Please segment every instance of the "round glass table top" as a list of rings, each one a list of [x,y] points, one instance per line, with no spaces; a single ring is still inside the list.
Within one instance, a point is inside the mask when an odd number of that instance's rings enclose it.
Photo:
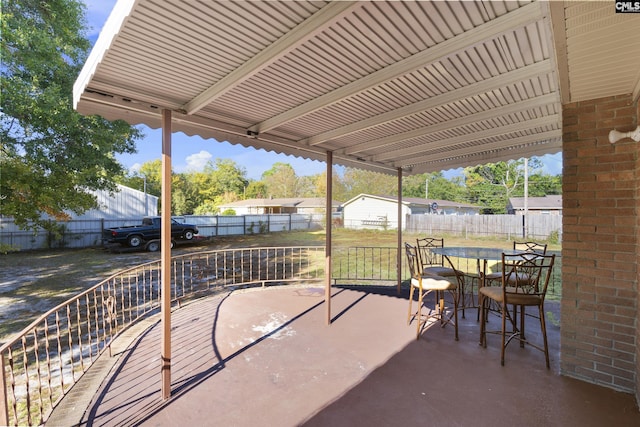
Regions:
[[[515,251],[511,249],[476,247],[462,247],[450,246],[452,247],[432,248],[431,249],[434,253],[446,255],[450,257],[461,258],[481,259],[488,260],[502,260],[502,253],[504,253],[508,256],[522,253],[522,251]],[[547,255],[555,254],[557,258],[561,255],[559,251],[548,251]]]
[[[513,250],[508,250],[497,248],[469,247],[444,247],[442,248],[433,248],[432,250],[434,253],[446,255],[451,257],[462,258],[484,259],[487,260],[501,260],[503,253],[508,254],[513,254]]]

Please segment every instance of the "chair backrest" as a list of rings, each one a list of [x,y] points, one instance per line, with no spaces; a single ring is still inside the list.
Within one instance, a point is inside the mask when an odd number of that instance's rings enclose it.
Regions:
[[[555,254],[549,255],[527,252],[529,253],[509,254],[502,254],[502,261],[503,265],[502,276],[502,285],[505,293],[511,293],[540,296],[544,300],[548,286],[550,280],[555,259]]]
[[[419,259],[419,263],[423,268],[430,266],[443,266],[443,258],[441,254],[436,254],[431,249],[444,247],[444,239],[440,238],[435,238],[427,237],[420,239],[416,239],[417,246],[417,251]]]
[[[447,267],[450,267],[453,271],[457,281],[458,287],[459,291],[460,290],[464,289],[465,283],[465,277],[463,272],[455,267],[453,263],[448,255],[443,255],[443,259]]]
[[[513,247],[514,251],[531,252],[539,253],[543,255],[546,254],[547,248],[547,244],[544,244],[536,242],[529,241],[523,242],[519,242],[513,241]]]
[[[412,278],[418,278],[419,276],[418,272],[421,271],[419,267],[420,263],[416,248],[408,243],[405,242],[405,251],[410,274]]]

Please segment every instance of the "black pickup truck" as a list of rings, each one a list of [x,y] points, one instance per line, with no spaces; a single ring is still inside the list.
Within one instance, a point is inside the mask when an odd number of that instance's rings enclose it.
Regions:
[[[144,217],[141,225],[129,226],[103,229],[103,239],[110,243],[118,243],[136,248],[141,246],[145,242],[161,238],[161,217]],[[184,224],[172,219],[171,230],[172,239],[184,239],[189,240],[193,239],[195,234],[199,234],[197,226],[190,224]]]

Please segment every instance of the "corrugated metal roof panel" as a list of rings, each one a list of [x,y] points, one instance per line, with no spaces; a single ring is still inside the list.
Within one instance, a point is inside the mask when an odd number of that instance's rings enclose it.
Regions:
[[[513,158],[558,152],[561,148],[559,76],[567,69],[572,100],[613,95],[623,91],[640,92],[640,54],[640,39],[633,24],[633,17],[615,15],[613,5],[514,1],[471,2],[411,1],[344,2],[302,1],[179,1],[139,0],[133,3],[120,2],[73,90],[78,110],[158,127],[161,109],[172,109],[173,130],[323,161],[331,150],[334,163],[390,173],[404,167],[406,173],[428,172]],[[553,40],[566,42],[567,57],[557,56]],[[552,35],[550,21],[563,23]],[[618,49],[621,39],[630,50]]]

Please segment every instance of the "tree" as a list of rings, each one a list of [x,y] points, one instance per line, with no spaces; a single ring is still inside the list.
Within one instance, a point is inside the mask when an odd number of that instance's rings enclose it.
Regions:
[[[246,200],[247,199],[262,198],[266,198],[267,194],[267,188],[263,181],[251,180],[248,184],[244,195]]]
[[[223,200],[231,199],[236,200],[242,197],[248,184],[246,177],[246,170],[230,159],[217,159],[207,162],[202,172],[194,172],[185,174],[186,179],[192,188],[191,195],[194,207],[199,212],[205,211],[209,213],[213,210],[217,211],[215,207]],[[197,208],[202,205],[204,208]]]
[[[464,173],[466,177],[466,183],[473,203],[485,206],[485,213],[502,214],[507,212],[508,198],[516,196],[522,196],[524,193],[524,159],[520,159],[483,165],[464,169]],[[534,171],[540,169],[542,165],[540,159],[534,158],[529,160],[529,169]]]
[[[114,177],[123,175],[123,167],[115,160],[114,153],[135,153],[135,140],[142,136],[139,130],[122,121],[110,122],[97,116],[84,117],[75,111],[72,104],[72,87],[91,46],[85,36],[84,4],[76,0],[2,0],[0,15],[1,45],[0,89],[2,93],[1,105],[0,188],[1,214],[11,216],[21,228],[49,227],[47,215],[56,219],[67,219],[69,211],[80,213],[96,206],[96,199],[91,190],[116,190]]]
[[[162,163],[160,159],[157,159],[152,161],[148,161],[142,164],[137,171],[131,172],[123,176],[117,178],[117,183],[142,191],[146,189],[146,193],[159,197],[161,196],[162,174]]]
[[[410,197],[427,198],[430,200],[444,200],[462,202],[466,201],[466,189],[460,177],[456,177],[451,180],[446,179],[441,172],[430,173],[408,176],[403,179],[403,196]]]
[[[346,168],[343,179],[347,200],[355,197],[360,194],[385,195],[392,196],[397,194],[397,178],[393,176],[371,171],[352,168]]]
[[[199,204],[197,200],[197,190],[194,186],[192,181],[189,180],[187,175],[183,174],[173,174],[172,179],[172,214],[177,215],[186,215],[193,214]]]
[[[214,161],[207,162],[204,169],[204,173],[209,175],[210,182],[213,192],[216,196],[231,192],[241,195],[249,181],[246,178],[246,169],[240,166],[232,160],[228,159],[221,159],[219,158]]]
[[[277,162],[273,164],[272,168],[266,171],[262,175],[262,180],[266,185],[268,196],[272,197],[283,198],[294,197],[298,196],[298,178],[292,166],[287,163]]]
[[[539,197],[547,195],[557,195],[562,194],[562,175],[554,175],[535,173],[529,176],[529,196],[535,197]]]

